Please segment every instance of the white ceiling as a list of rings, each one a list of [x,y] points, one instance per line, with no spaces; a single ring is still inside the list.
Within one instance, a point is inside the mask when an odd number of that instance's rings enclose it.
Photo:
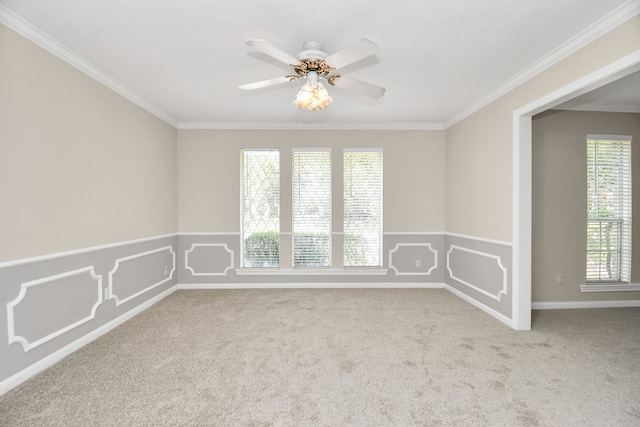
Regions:
[[[640,11],[640,0],[405,0],[396,2],[375,0],[277,0],[197,0],[185,1],[151,0],[0,0],[0,20],[177,127],[277,127],[317,125],[368,127],[444,128],[632,16]],[[343,74],[387,88],[385,95],[375,102],[329,86],[334,102],[325,110],[317,112],[298,111],[291,105],[301,81],[246,93],[237,85],[289,74],[289,68],[245,44],[248,39],[261,38],[295,56],[305,41],[321,41],[329,54],[365,36],[378,42],[380,53],[340,70]]]

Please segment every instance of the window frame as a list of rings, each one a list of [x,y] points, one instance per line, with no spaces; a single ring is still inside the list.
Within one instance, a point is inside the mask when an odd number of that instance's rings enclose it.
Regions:
[[[327,269],[333,267],[333,246],[334,242],[333,235],[335,234],[333,228],[334,206],[332,199],[333,197],[333,174],[334,170],[333,159],[333,151],[331,147],[293,147],[291,150],[291,245],[292,249],[291,254],[291,264],[293,269]],[[297,232],[296,227],[295,197],[296,191],[295,173],[296,163],[296,153],[328,153],[329,166],[328,164],[329,194],[328,208],[329,216],[328,222],[330,227],[327,232],[328,244],[328,252],[326,256],[328,260],[327,265],[296,265],[296,233],[311,233],[303,231]]]
[[[343,182],[342,186],[343,198],[345,202],[343,206],[342,219],[343,233],[343,259],[342,263],[344,268],[382,268],[384,263],[383,258],[383,252],[384,238],[383,234],[384,222],[384,152],[382,148],[344,148],[342,157],[343,171],[342,169]],[[347,188],[348,184],[346,181],[347,168],[346,164],[347,158],[347,153],[380,153],[379,170],[379,179],[380,183],[379,194],[379,198],[376,202],[379,204],[377,239],[379,243],[377,250],[377,264],[347,264],[347,258],[348,254],[347,247],[347,232],[346,228],[348,215],[346,202],[347,198]]]
[[[256,269],[260,268],[275,269],[279,269],[281,265],[280,250],[282,233],[281,214],[281,208],[282,204],[280,194],[282,174],[281,165],[281,154],[280,149],[274,148],[243,148],[239,150],[241,156],[240,175],[240,267],[244,269]],[[258,266],[246,265],[245,241],[249,236],[245,236],[245,181],[245,152],[273,152],[278,153],[278,209],[277,230],[273,231],[265,231],[266,233],[271,232],[277,233],[277,238],[278,242],[277,246],[278,256],[275,265],[264,266]]]
[[[240,153],[267,151],[278,152],[279,170],[279,201],[278,205],[279,219],[277,235],[278,245],[278,258],[277,265],[248,265],[244,259],[245,254],[244,203],[243,183],[245,172],[241,164],[240,171],[239,199],[240,216],[240,261],[235,273],[245,275],[338,274],[362,274],[373,275],[386,274],[384,251],[384,226],[383,221],[384,201],[381,196],[380,201],[379,253],[379,265],[345,265],[345,233],[344,172],[345,152],[376,152],[383,153],[382,147],[372,148],[352,148],[324,146],[318,147],[289,147],[283,148],[241,148]],[[331,202],[329,210],[330,219],[327,233],[330,239],[328,264],[324,266],[308,265],[295,266],[295,257],[294,234],[296,233],[294,223],[294,151],[305,152],[328,152],[330,185],[329,198]],[[384,189],[383,163],[381,158],[380,171],[380,184]],[[244,161],[243,153],[240,160]]]
[[[586,178],[587,190],[587,209],[585,278],[587,285],[627,284],[631,283],[632,251],[632,139],[631,135],[604,135],[588,134],[586,140],[587,162],[587,174]],[[615,156],[614,177],[601,177],[600,171],[604,168],[611,167],[605,156],[610,157],[612,152]],[[593,236],[595,230],[610,229],[618,223],[618,231],[612,235],[617,239],[612,250],[610,231],[600,232],[598,237]],[[601,212],[600,205],[608,205],[615,215],[592,215],[593,207]],[[606,146],[616,144],[615,151],[610,149],[608,153],[598,154],[606,149]],[[618,206],[612,208],[607,198],[611,196]],[[607,184],[607,180],[616,184],[614,190]],[[603,194],[602,188],[609,188],[609,193]],[[615,263],[611,266],[612,258]],[[606,261],[601,260],[604,255]]]

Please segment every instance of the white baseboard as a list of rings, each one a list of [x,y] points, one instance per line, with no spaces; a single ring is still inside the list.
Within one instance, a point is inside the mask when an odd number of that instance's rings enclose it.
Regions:
[[[314,289],[332,289],[336,288],[353,289],[353,288],[360,289],[406,289],[410,288],[435,289],[441,289],[446,286],[442,283],[347,283],[338,283],[333,282],[329,283],[202,283],[178,284],[177,289],[191,290],[198,289]]]
[[[640,291],[640,283],[626,283],[624,284],[584,284],[580,286],[581,292],[585,293],[594,292],[605,292],[636,291]]]
[[[66,346],[8,378],[0,383],[0,396],[1,396],[39,373],[50,367],[72,353],[110,331],[116,327],[170,295],[177,290],[174,286],[169,289],[132,309]]]
[[[469,303],[474,306],[500,321],[511,328],[514,328],[513,324],[513,320],[491,308],[488,307],[460,291],[449,285],[444,285],[445,289]]]
[[[636,307],[640,307],[640,300],[619,300],[615,301],[571,301],[549,302],[532,302],[532,310],[564,309],[577,309],[600,308],[615,308]]]

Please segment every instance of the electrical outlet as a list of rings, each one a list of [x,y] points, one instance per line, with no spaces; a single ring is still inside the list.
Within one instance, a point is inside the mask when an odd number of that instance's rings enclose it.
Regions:
[[[421,261],[420,259],[416,259],[415,262],[415,267],[417,268],[421,268]]]
[[[564,274],[562,273],[558,273],[557,276],[557,284],[563,284],[565,283],[564,278]]]
[[[169,274],[169,268],[170,267],[166,266],[164,268],[164,274],[165,276]]]

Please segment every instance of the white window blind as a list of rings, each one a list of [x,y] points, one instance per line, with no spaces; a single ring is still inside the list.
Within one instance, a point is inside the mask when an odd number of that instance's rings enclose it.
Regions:
[[[632,218],[631,191],[631,136],[587,135],[587,201],[588,205],[586,279],[588,283],[617,282],[629,282],[631,273],[631,222]]]
[[[381,150],[344,150],[344,266],[382,266],[382,261],[383,166],[383,154]]]
[[[242,244],[243,248],[242,267],[279,267],[280,191],[280,178],[279,151],[273,150],[241,150],[241,157],[241,200]]]
[[[293,267],[330,267],[331,258],[331,151],[327,149],[315,149],[311,150],[299,149],[294,149],[292,154],[293,162],[292,168],[293,250]]]

